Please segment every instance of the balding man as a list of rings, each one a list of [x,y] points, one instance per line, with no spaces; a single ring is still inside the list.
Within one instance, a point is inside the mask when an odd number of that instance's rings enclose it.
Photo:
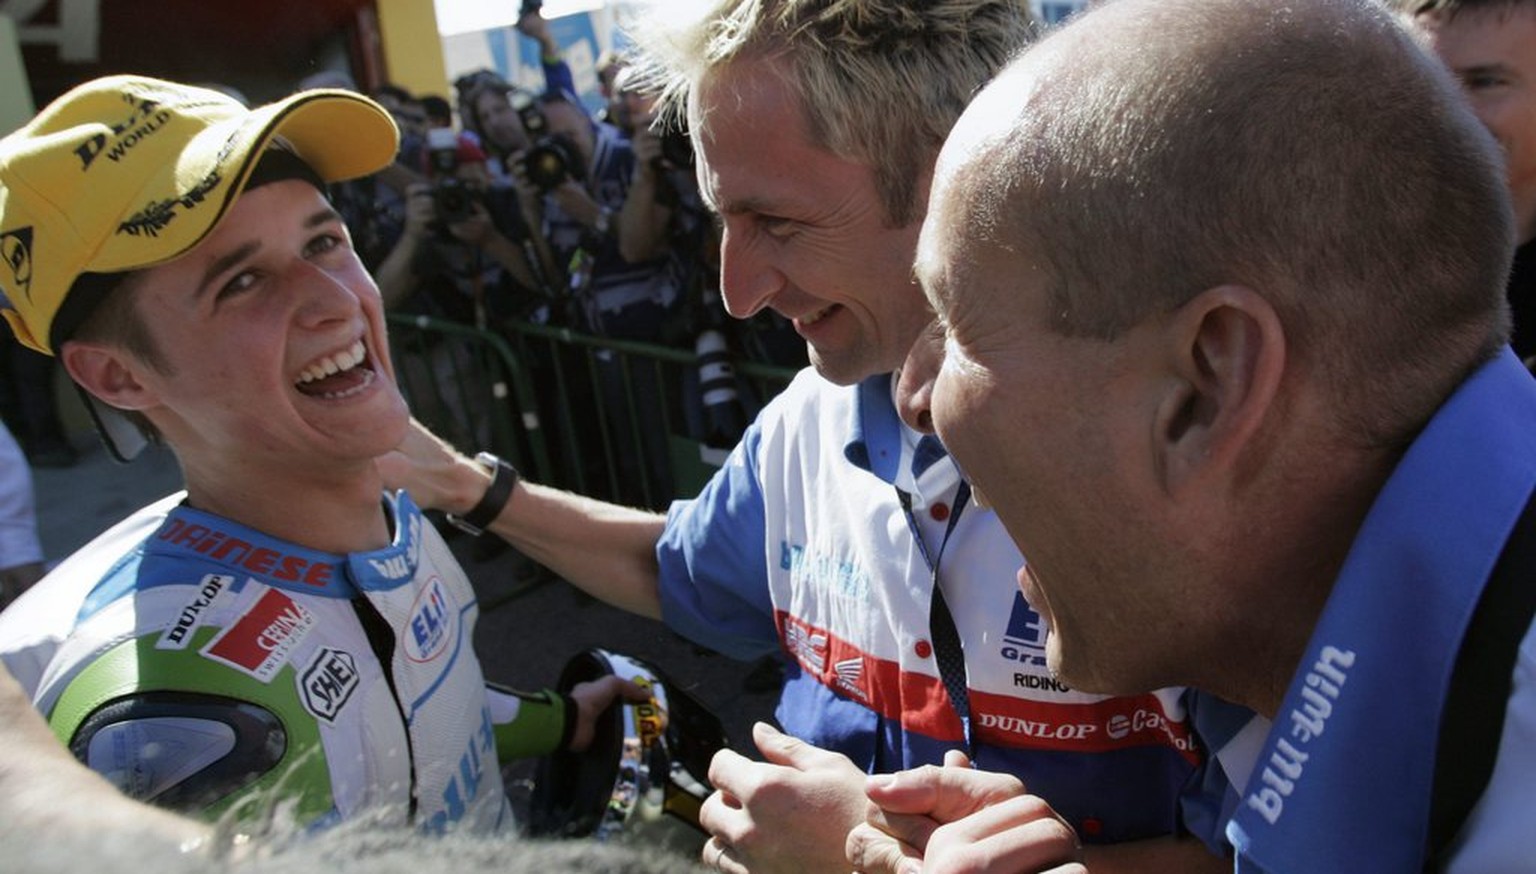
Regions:
[[[1273,725],[1239,735],[1215,753],[1243,791],[1227,829],[1241,871],[1521,871],[1531,863],[1535,640],[1529,633],[1536,538],[1536,385],[1506,345],[1510,321],[1502,292],[1516,233],[1497,145],[1467,108],[1454,82],[1385,10],[1366,0],[1309,0],[1281,5],[1237,0],[1123,0],[1094,10],[1023,55],[970,105],[940,154],[916,269],[943,329],[945,353],[932,383],[932,415],[939,434],[1030,561],[1021,588],[1050,626],[1048,664],[1072,688],[1119,694],[1186,684],[1252,707]],[[1075,864],[1072,835],[1049,809],[992,774],[932,767],[871,783],[876,810],[850,841],[850,858],[862,872],[893,870],[916,852],[932,872],[964,853],[970,869],[1023,870]]]

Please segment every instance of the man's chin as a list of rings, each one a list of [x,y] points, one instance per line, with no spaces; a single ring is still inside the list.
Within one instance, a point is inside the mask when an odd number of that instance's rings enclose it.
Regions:
[[[1048,629],[1045,633],[1044,646],[1044,652],[1046,660],[1046,666],[1051,676],[1056,679],[1063,680],[1064,674],[1070,674],[1070,664],[1065,663],[1061,649],[1059,637]]]
[[[846,386],[855,385],[872,376],[883,371],[874,368],[867,362],[858,357],[846,354],[825,354],[813,345],[808,344],[808,357],[811,364],[821,377],[837,385]]]
[[[1113,666],[1075,658],[1063,653],[1058,645],[1048,639],[1046,650],[1046,665],[1051,677],[1058,682],[1075,691],[1092,694],[1118,696],[1131,696],[1145,693],[1158,686],[1144,684]]]
[[[1074,691],[1101,694],[1107,694],[1091,676],[1081,676],[1073,670],[1074,664],[1073,660],[1063,658],[1058,648],[1047,644],[1046,667],[1052,679]]]

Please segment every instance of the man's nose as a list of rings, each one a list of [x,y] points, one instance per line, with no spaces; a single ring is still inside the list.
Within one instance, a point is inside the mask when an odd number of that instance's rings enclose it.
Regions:
[[[350,318],[359,311],[360,299],[358,292],[334,273],[304,258],[295,258],[292,264],[285,272],[284,281],[289,291],[295,298],[301,321],[308,326],[318,325],[330,320]]]
[[[922,433],[934,433],[931,411],[932,389],[943,359],[943,334],[937,325],[931,325],[922,332],[914,343],[898,374],[896,401],[899,414],[907,425]]]
[[[749,318],[767,306],[784,281],[782,276],[766,259],[760,249],[727,223],[721,234],[721,254],[720,279],[722,296],[727,312],[734,317],[741,319]]]

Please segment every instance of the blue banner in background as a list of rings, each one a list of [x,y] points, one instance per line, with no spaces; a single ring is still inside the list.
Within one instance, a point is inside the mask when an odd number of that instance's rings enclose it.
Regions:
[[[493,69],[507,81],[516,84],[525,84],[514,66],[516,62],[513,53],[521,48],[511,44],[517,37],[515,29],[509,28],[485,31],[484,35],[493,63]],[[535,68],[536,81],[542,82],[542,74]]]

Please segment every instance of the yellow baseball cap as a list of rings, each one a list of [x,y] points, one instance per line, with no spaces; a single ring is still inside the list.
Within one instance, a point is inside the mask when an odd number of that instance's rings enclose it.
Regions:
[[[355,92],[323,89],[302,92],[254,110],[219,92],[145,77],[124,75],[101,78],[79,86],[54,101],[25,126],[0,141],[0,288],[5,298],[1,311],[22,344],[50,355],[88,313],[75,306],[65,319],[58,318],[66,299],[82,275],[120,273],[170,261],[196,246],[227,213],[269,145],[280,141],[327,183],[370,174],[391,164],[398,149],[398,132],[390,115],[376,103]]]

